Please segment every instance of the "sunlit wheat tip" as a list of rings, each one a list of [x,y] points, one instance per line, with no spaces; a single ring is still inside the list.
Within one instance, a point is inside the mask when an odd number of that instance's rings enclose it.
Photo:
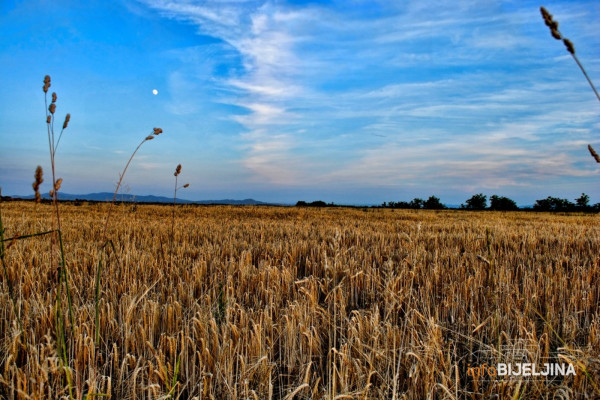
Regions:
[[[52,94],[52,103],[55,103],[57,100],[57,95],[54,91]]]
[[[65,120],[63,124],[63,129],[66,129],[70,120],[70,115],[71,114],[67,113],[65,119]]]
[[[600,156],[596,152],[591,145],[588,145],[588,149],[593,158],[595,159],[597,163],[600,163]]]
[[[54,114],[56,109],[56,105],[53,103],[49,106],[49,110],[51,114]]]
[[[164,131],[160,128],[153,128],[153,133],[154,135],[158,135],[162,133]]]

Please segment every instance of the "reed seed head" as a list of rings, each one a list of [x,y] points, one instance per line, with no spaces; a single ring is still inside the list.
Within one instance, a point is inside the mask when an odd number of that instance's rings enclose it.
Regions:
[[[51,85],[51,79],[49,75],[46,75],[44,79],[44,84],[43,89],[44,93],[47,93],[48,90]]]
[[[181,164],[178,164],[175,171],[174,176],[177,177],[180,173],[182,168]]]
[[[51,119],[52,119],[51,115],[48,115],[46,121],[49,125],[51,123]]]
[[[183,188],[188,188],[189,187],[189,183],[187,183],[183,185]]]
[[[568,52],[573,55],[575,54],[575,50],[573,45],[571,41],[570,40],[565,38],[563,41]]]
[[[35,199],[36,203],[40,203],[41,197],[39,191],[40,186],[43,181],[43,170],[41,166],[37,166],[34,176],[35,180],[32,185],[35,195]]]
[[[544,8],[546,7],[541,6],[540,9],[540,11],[544,20],[551,19],[552,19],[552,17],[550,13]]]
[[[60,178],[55,182],[54,189],[55,191],[59,191],[63,180],[64,179]]]
[[[545,25],[549,27],[552,37],[553,37],[557,40],[561,40],[562,36],[558,30],[559,23],[553,19],[553,17],[544,7],[540,7],[540,11],[544,20]]]
[[[43,181],[43,170],[41,166],[37,166],[34,176],[37,184],[38,184],[38,187]]]
[[[147,140],[153,140],[154,138],[154,136],[150,135],[146,137],[145,140],[149,141]]]
[[[595,159],[597,163],[600,163],[600,156],[596,152],[591,145],[588,145],[588,149],[593,158]]]
[[[52,94],[52,103],[55,103],[57,100],[57,95],[54,91]]]
[[[71,114],[67,113],[65,119],[65,120],[63,124],[63,129],[66,129],[70,120],[70,115]]]
[[[155,128],[157,127],[153,128],[153,133],[154,135],[158,135],[162,133],[164,131],[160,128]]]
[[[54,194],[55,192],[54,190],[50,190],[49,192],[49,196],[52,198],[54,198]]]
[[[56,107],[55,103],[53,103],[49,106],[49,110],[51,114],[54,114],[56,109]]]

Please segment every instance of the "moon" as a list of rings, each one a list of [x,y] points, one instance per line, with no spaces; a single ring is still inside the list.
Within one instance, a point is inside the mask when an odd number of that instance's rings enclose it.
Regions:
[[[156,95],[158,94],[158,90],[157,89],[153,89],[152,92],[155,96]]]

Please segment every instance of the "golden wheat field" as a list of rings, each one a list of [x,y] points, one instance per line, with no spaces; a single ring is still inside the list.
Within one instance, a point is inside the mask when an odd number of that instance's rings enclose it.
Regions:
[[[109,204],[61,204],[62,234],[74,318],[70,321],[65,290],[56,302],[58,253],[50,235],[5,242],[5,266],[0,295],[0,399],[112,398],[119,399],[588,399],[600,398],[600,230],[597,216],[512,213],[334,208],[200,206],[176,206],[172,228],[173,206],[116,205],[108,232],[112,245],[101,253],[103,223]],[[52,205],[5,201],[1,206],[5,238],[53,229],[54,217]],[[576,375],[523,377],[473,374],[471,367],[519,362],[539,363],[548,362],[573,364]],[[99,296],[99,342],[95,345],[95,276],[100,254],[104,254]],[[64,327],[66,369],[57,346],[57,323]],[[19,318],[15,314],[7,286],[13,287]]]

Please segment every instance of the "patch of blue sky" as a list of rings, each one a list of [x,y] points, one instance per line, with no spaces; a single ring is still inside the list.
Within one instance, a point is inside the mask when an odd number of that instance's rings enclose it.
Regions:
[[[587,142],[598,145],[599,105],[561,43],[552,40],[539,15],[539,4],[528,1],[388,2],[358,1],[253,1],[139,0],[75,2],[3,2],[0,17],[4,32],[0,54],[0,69],[5,89],[0,98],[0,152],[20,157],[0,157],[0,181],[5,193],[27,193],[35,165],[44,163],[42,76],[49,72],[59,96],[59,113],[72,112],[72,130],[65,139],[62,162],[82,172],[104,164],[90,179],[65,175],[64,190],[83,193],[82,181],[109,191],[128,151],[154,126],[161,126],[166,134],[144,148],[139,169],[131,173],[137,189],[167,194],[172,166],[181,162],[195,179],[186,196],[201,198],[243,193],[273,202],[311,194],[326,201],[374,203],[425,193],[436,194],[448,203],[461,203],[473,190],[515,195],[519,204],[531,203],[542,192],[570,198],[584,190],[599,202],[598,170],[587,153]],[[600,36],[595,18],[600,6],[595,1],[555,1],[546,5],[561,23],[562,32],[571,39],[592,78],[600,76]]]

